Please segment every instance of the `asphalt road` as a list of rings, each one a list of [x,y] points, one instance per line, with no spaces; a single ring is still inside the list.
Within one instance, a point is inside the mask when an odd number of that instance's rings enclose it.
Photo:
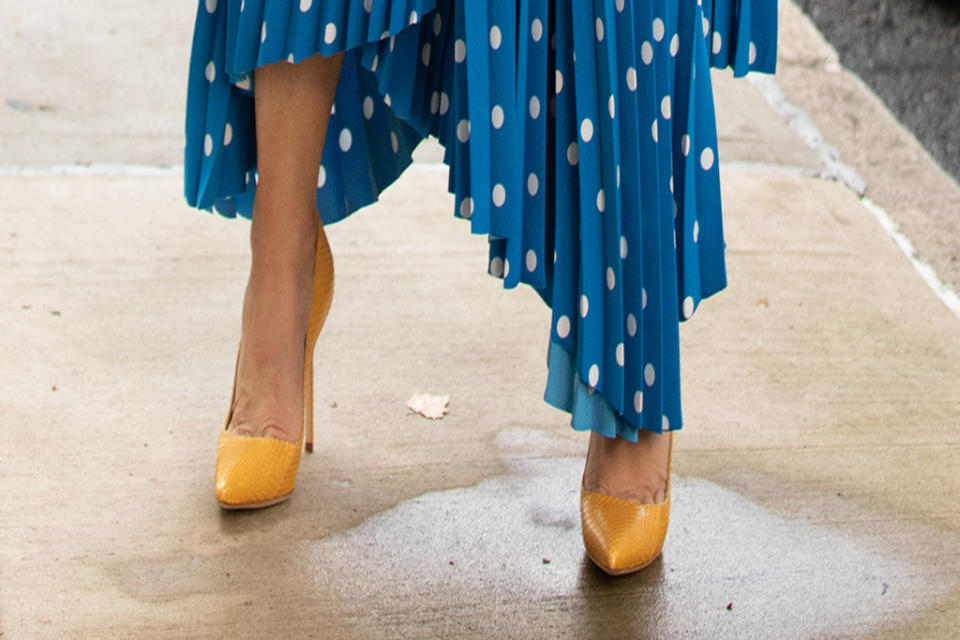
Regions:
[[[841,63],[859,75],[880,97],[903,124],[911,130],[928,150],[947,171],[960,181],[960,0],[797,0],[799,4],[838,51]]]

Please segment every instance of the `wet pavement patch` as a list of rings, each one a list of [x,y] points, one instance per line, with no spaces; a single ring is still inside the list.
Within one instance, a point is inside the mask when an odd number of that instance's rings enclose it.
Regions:
[[[693,477],[674,477],[670,531],[663,557],[642,573],[614,580],[595,569],[585,557],[579,534],[577,481],[583,464],[579,458],[549,458],[550,439],[541,433],[516,431],[503,434],[500,441],[512,472],[471,487],[425,494],[375,516],[351,531],[312,543],[304,571],[312,572],[319,592],[334,586],[348,620],[366,615],[390,619],[398,625],[414,624],[414,619],[395,616],[397,612],[426,606],[443,619],[444,630],[465,633],[479,623],[492,633],[509,633],[513,621],[493,613],[507,606],[579,637],[591,637],[606,629],[619,636],[658,637],[818,637],[900,624],[949,595],[960,579],[947,579],[932,566],[920,566],[895,542],[884,543],[864,527],[862,537],[829,523],[817,523],[770,512],[742,495],[711,482]],[[896,540],[940,544],[943,534],[919,524],[901,522]],[[528,448],[532,441],[544,444],[543,458]],[[524,442],[525,450],[509,450]]]

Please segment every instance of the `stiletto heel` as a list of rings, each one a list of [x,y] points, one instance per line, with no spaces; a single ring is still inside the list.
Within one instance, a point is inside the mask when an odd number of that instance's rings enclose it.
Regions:
[[[252,509],[266,507],[287,500],[293,491],[304,440],[307,452],[313,451],[313,353],[315,344],[324,324],[332,302],[334,277],[332,256],[322,224],[318,221],[315,250],[312,299],[310,315],[304,347],[304,362],[302,386],[302,409],[300,435],[297,442],[288,442],[269,437],[240,436],[226,431],[232,417],[236,391],[236,368],[230,409],[219,437],[215,479],[216,498],[221,507],[228,509]]]
[[[308,454],[313,452],[313,368],[311,361],[310,366],[305,366],[304,371],[304,396],[303,400],[304,414],[303,418],[305,427],[305,450]]]
[[[666,494],[665,502],[656,504],[644,504],[625,499],[589,491],[581,483],[581,520],[583,540],[587,554],[597,566],[610,575],[623,575],[638,571],[649,565],[661,555],[669,520],[670,494],[673,448],[673,431],[670,436]]]

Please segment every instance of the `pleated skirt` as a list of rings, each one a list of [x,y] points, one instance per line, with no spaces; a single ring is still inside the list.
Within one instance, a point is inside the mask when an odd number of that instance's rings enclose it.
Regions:
[[[263,65],[346,51],[317,182],[317,204],[325,225],[336,222],[374,201],[410,165],[413,148],[430,134],[444,146],[455,215],[469,222],[471,232],[489,237],[489,272],[510,289],[522,282],[533,287],[552,310],[545,401],[570,413],[573,428],[636,440],[638,430],[671,431],[682,427],[678,323],[691,318],[701,301],[726,286],[716,130],[710,67],[732,67],[734,75],[775,70],[777,39],[777,0],[199,0],[188,80],[184,191],[190,205],[229,216],[251,217],[257,182],[253,70]]]

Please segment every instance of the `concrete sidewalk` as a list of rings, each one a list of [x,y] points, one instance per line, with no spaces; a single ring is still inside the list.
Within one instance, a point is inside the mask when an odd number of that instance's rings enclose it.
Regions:
[[[960,625],[960,320],[925,282],[853,190],[830,176],[836,167],[798,136],[797,119],[770,98],[770,85],[715,76],[720,121],[729,288],[706,303],[682,330],[685,428],[677,439],[672,524],[663,558],[633,577],[611,580],[593,567],[581,549],[577,495],[586,437],[569,429],[566,416],[542,403],[548,310],[526,287],[505,293],[485,272],[486,242],[453,217],[444,173],[431,147],[378,204],[329,229],[338,271],[337,298],[317,350],[317,452],[302,461],[295,496],[286,504],[257,513],[222,513],[212,495],[215,443],[229,395],[247,260],[247,224],[193,212],[182,201],[179,171],[99,166],[79,175],[53,167],[85,161],[162,165],[178,163],[169,87],[182,86],[193,1],[167,4],[162,16],[113,13],[117,38],[153,43],[163,80],[119,74],[159,100],[139,96],[142,113],[91,94],[104,113],[94,124],[57,108],[0,113],[0,419],[0,637],[7,638],[303,637],[716,638],[954,638]],[[788,104],[802,109],[867,183],[872,201],[894,216],[921,210],[903,229],[930,263],[937,254],[923,202],[960,203],[960,193],[855,78],[836,68],[830,50],[791,3],[783,2],[782,64],[776,82]],[[30,104],[65,105],[78,77],[103,73],[84,56]],[[435,423],[409,414],[406,399],[423,391],[451,395],[451,413]],[[873,134],[852,140],[835,119],[851,104],[865,105]],[[30,35],[40,22],[9,14],[0,23]],[[28,95],[28,80],[14,77],[9,91]],[[941,222],[944,247],[960,237]],[[143,73],[136,56],[120,70]],[[44,0],[35,11],[56,10]]]

